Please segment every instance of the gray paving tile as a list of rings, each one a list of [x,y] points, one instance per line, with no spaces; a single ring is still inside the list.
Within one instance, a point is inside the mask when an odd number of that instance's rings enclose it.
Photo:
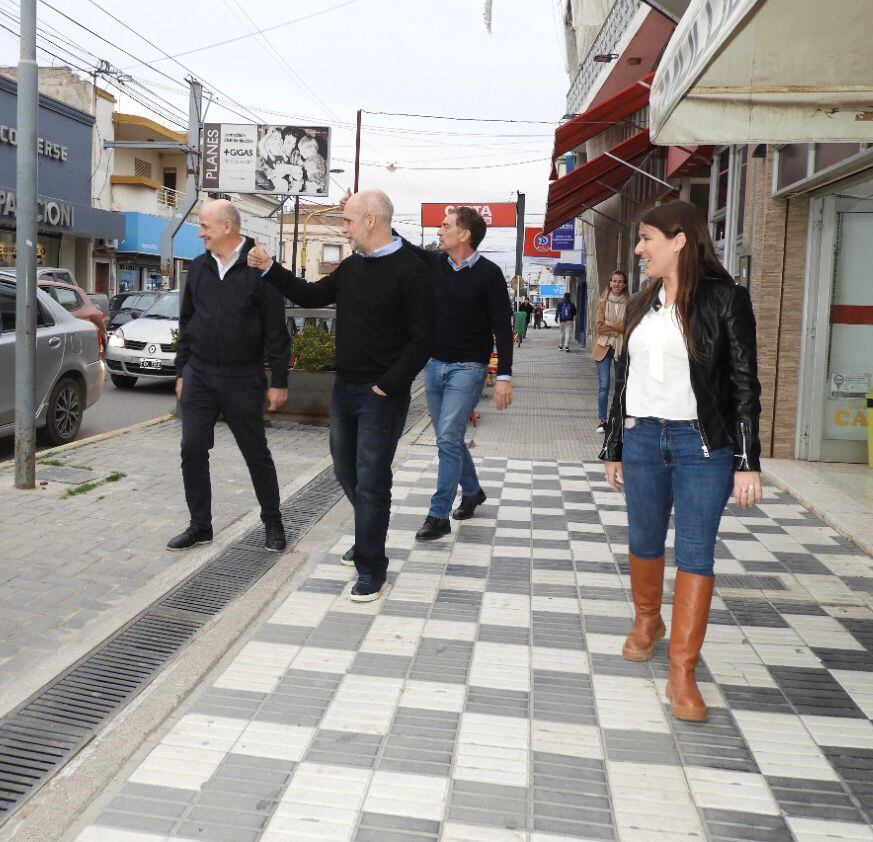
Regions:
[[[869,749],[842,747],[826,747],[822,749],[828,761],[842,778],[851,794],[856,800],[865,814],[868,822],[873,822],[873,750]]]
[[[478,640],[484,642],[489,642],[520,645],[528,645],[530,638],[530,631],[527,627],[510,626],[506,626],[491,624],[480,624],[478,627]]]
[[[355,842],[426,842],[426,840],[438,840],[441,829],[441,823],[427,820],[366,812],[362,812]]]
[[[452,712],[426,710],[400,707],[396,714],[389,733],[385,740],[383,751],[378,763],[378,768],[389,771],[435,775],[445,777],[449,776],[460,715]]]
[[[818,669],[780,666],[770,666],[769,670],[782,692],[800,714],[866,719],[864,714],[848,694],[826,669]]]
[[[744,738],[737,727],[728,710],[710,707],[708,720],[705,727],[695,723],[671,719],[671,726],[678,746],[681,759],[684,765],[753,773],[759,772],[759,768]]]
[[[531,630],[533,646],[581,650],[585,648],[585,640],[580,617],[573,614],[534,610],[532,614],[532,623]]]
[[[408,677],[413,680],[455,683],[465,684],[472,656],[473,644],[466,641],[446,640],[431,638],[422,638]]]
[[[193,713],[234,718],[249,719],[253,718],[267,696],[263,693],[210,687],[200,698],[192,710]]]
[[[317,578],[309,578],[300,586],[299,590],[305,592],[321,593],[339,595],[347,584],[347,582],[340,580]]]
[[[370,616],[339,612],[329,612],[322,621],[311,633],[306,644],[311,647],[345,649],[353,650],[359,648],[374,619]]]
[[[602,733],[605,743],[608,760],[618,762],[635,762],[669,766],[679,765],[679,758],[671,735],[637,730],[604,729]]]
[[[312,630],[312,627],[274,624],[268,622],[262,626],[254,637],[254,641],[287,645],[302,645]]]
[[[290,669],[280,681],[273,693],[266,697],[261,708],[255,716],[256,720],[312,727],[318,724],[331,701],[342,678],[341,674],[294,669]]]
[[[467,622],[475,622],[478,618],[482,597],[481,592],[459,590],[441,589],[438,593],[434,602],[430,616],[433,619]]]
[[[591,682],[589,675],[545,670],[534,670],[532,674],[532,710],[535,719],[560,722],[595,725],[597,721]]]
[[[392,599],[389,593],[389,598],[384,600],[380,610],[383,615],[392,616],[399,616],[415,618],[425,618],[429,615],[431,607],[431,602],[421,602],[398,600]]]
[[[447,814],[448,820],[454,822],[485,825],[515,830],[526,830],[528,826],[527,808],[528,798],[527,788],[480,783],[462,780],[456,780],[452,783]]]
[[[791,714],[793,711],[785,696],[778,688],[720,684],[719,687],[730,708],[738,710]]]
[[[412,657],[385,654],[358,652],[348,672],[354,674],[388,677],[404,678],[412,661]]]
[[[732,840],[749,840],[749,842],[791,842],[794,838],[782,816],[774,816],[730,810],[704,809],[702,811],[711,840]]]
[[[782,628],[788,628],[789,624],[785,621],[779,613],[766,599],[747,599],[732,597],[725,597],[724,601],[727,609],[733,616],[737,624],[747,626]],[[716,589],[721,586],[722,577],[716,576]]]
[[[327,730],[318,730],[304,758],[308,762],[330,765],[349,766],[365,768],[374,768],[376,760],[383,738],[377,735]]]
[[[465,707],[466,712],[487,714],[489,715],[527,718],[529,714],[529,693],[522,691],[506,690],[472,686],[468,690]]]
[[[859,824],[866,824],[867,820],[858,809],[841,784],[835,781],[817,780],[767,776],[767,782],[771,791],[786,815],[830,821],[838,821]]]

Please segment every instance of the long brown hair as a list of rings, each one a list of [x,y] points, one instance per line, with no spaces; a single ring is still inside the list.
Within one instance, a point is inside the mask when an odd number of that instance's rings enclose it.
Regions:
[[[605,288],[599,297],[599,301],[605,301],[611,293],[611,281],[614,276],[619,275],[622,277],[624,284],[624,289],[621,295],[626,299],[628,299],[630,294],[629,289],[629,285],[627,273],[620,269],[617,269],[610,274],[609,279]]]
[[[705,217],[695,205],[681,201],[671,201],[644,212],[639,219],[639,223],[656,228],[669,239],[674,239],[680,232],[685,235],[686,243],[679,253],[678,272],[678,286],[675,304],[679,322],[689,356],[696,359],[698,355],[691,335],[689,318],[699,286],[706,283],[733,283],[733,279],[719,261],[709,234]],[[633,299],[628,315],[626,337],[629,338],[631,333],[651,307],[661,285],[653,282],[650,287]]]

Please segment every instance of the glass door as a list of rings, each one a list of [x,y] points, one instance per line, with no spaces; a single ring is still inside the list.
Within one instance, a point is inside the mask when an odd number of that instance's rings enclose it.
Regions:
[[[866,392],[873,387],[873,200],[840,198],[824,202],[822,248],[822,280],[826,282],[820,300],[827,305],[820,322],[825,328],[819,332],[822,362],[821,432],[818,459],[822,461],[845,462],[867,462]],[[826,259],[829,252],[833,260]]]

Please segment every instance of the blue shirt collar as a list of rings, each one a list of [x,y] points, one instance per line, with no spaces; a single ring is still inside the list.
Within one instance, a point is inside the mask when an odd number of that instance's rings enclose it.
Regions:
[[[402,239],[398,236],[393,236],[391,242],[379,248],[372,252],[365,254],[362,253],[362,256],[368,259],[380,258],[397,252],[402,246]]]
[[[457,272],[465,268],[468,268],[473,266],[481,256],[478,251],[474,251],[471,255],[459,264],[455,264],[451,256],[448,256],[448,262],[452,269]]]

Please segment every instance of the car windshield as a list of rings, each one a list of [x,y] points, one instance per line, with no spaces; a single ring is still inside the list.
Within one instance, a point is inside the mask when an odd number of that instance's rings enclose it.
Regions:
[[[162,296],[147,310],[143,313],[142,318],[161,319],[168,319],[177,320],[179,317],[179,294],[175,291]]]

